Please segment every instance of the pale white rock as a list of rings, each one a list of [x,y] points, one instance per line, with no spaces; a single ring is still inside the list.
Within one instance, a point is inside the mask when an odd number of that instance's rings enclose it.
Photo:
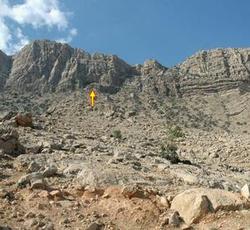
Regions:
[[[249,199],[250,197],[250,189],[248,184],[246,184],[242,187],[241,191],[241,195],[247,199]]]
[[[184,220],[187,224],[196,223],[200,221],[207,213],[212,212],[219,210],[236,210],[241,208],[247,205],[246,201],[242,200],[239,194],[226,191],[225,190],[215,189],[199,188],[201,189],[193,189],[187,190],[180,194],[176,196],[173,200],[171,204],[171,209],[178,211],[180,215]]]

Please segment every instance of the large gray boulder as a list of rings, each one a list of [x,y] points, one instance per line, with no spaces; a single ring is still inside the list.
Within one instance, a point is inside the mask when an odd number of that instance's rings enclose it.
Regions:
[[[78,172],[77,177],[77,182],[83,186],[98,187],[106,187],[119,184],[119,176],[111,169],[107,169],[96,167],[91,167],[91,165],[86,164],[85,168]]]
[[[180,194],[176,196],[173,200],[171,204],[171,209],[178,211],[180,215],[184,220],[188,224],[197,223],[207,214],[211,212],[215,212],[219,210],[226,210],[230,211],[237,210],[241,209],[245,207],[249,207],[249,203],[238,194],[237,193],[233,193],[223,190],[217,189],[213,189],[202,188],[198,189],[193,189],[187,190]]]
[[[16,130],[10,127],[6,126],[0,126],[0,150],[1,150],[3,154],[7,154],[9,155],[16,156],[21,154],[25,152],[25,150],[23,146],[19,143],[18,138],[19,138],[18,133]]]

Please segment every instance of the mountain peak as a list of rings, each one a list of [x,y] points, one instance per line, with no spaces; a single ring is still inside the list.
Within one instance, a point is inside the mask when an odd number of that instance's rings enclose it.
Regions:
[[[0,55],[0,70],[1,78],[0,87],[17,91],[36,93],[46,93],[50,92],[80,89],[85,87],[91,83],[96,83],[108,92],[115,92],[119,90],[125,80],[132,77],[134,80],[138,76],[157,76],[157,79],[152,80],[148,79],[147,85],[153,84],[154,85],[161,84],[160,88],[175,88],[181,95],[205,92],[214,92],[236,88],[242,88],[250,78],[250,49],[238,48],[240,49],[232,48],[224,49],[220,48],[212,50],[203,50],[196,53],[177,66],[172,68],[167,68],[162,65],[156,60],[147,60],[143,65],[131,66],[115,55],[107,55],[98,53],[90,54],[80,49],[75,49],[67,44],[60,43],[48,40],[36,40],[26,46],[19,52],[11,58],[1,52]]]

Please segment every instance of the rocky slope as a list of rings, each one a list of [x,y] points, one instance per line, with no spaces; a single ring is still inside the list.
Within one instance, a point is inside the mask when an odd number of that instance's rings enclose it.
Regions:
[[[250,211],[250,145],[249,132],[250,124],[249,62],[248,57],[249,49],[221,49],[198,53],[173,68],[166,68],[156,61],[150,60],[141,65],[131,66],[115,56],[99,54],[91,55],[81,50],[72,48],[65,44],[47,41],[36,41],[22,49],[19,53],[11,58],[0,52],[0,225],[0,229],[45,229],[49,230],[74,229],[96,230],[101,229],[126,230],[205,229],[249,229]],[[94,88],[97,94],[95,107],[91,108],[88,95],[90,88]]]

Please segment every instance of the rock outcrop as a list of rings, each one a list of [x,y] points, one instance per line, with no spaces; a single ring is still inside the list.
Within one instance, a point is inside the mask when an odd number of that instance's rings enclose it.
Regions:
[[[82,50],[73,48],[68,45],[45,40],[40,41],[36,41],[24,47],[21,51],[11,58],[0,52],[0,88],[5,88],[13,91],[26,92],[31,92],[34,94],[41,94],[49,92],[68,91],[84,88],[92,83],[97,83],[100,90],[110,93],[114,93],[118,91],[126,80],[132,78],[131,84],[135,86],[138,92],[150,92],[154,94],[166,97],[172,96],[179,97],[184,95],[219,92],[232,89],[249,90],[250,68],[250,49],[218,49],[207,51],[202,51],[192,56],[180,64],[172,68],[166,68],[156,61],[152,60],[146,61],[143,65],[131,66],[114,55],[94,54],[92,55]]]
[[[5,84],[6,80],[9,75],[10,70],[11,66],[11,58],[9,57],[0,50],[0,90],[2,90]]]
[[[13,156],[20,155],[18,154],[24,153],[24,149],[19,142],[18,137],[19,139],[19,136],[16,130],[12,128],[3,126],[1,127],[0,128],[0,151],[1,151],[5,154],[7,154]]]
[[[179,65],[180,71],[180,88],[182,94],[192,94],[195,92],[217,92],[223,90],[227,90],[237,88],[244,89],[245,87],[249,87],[250,73],[250,49],[234,49],[231,48],[227,49],[217,49],[209,51],[202,51],[192,56],[185,61]]]
[[[218,211],[219,210],[228,210],[230,211],[239,210],[245,207],[249,207],[249,203],[245,200],[240,198],[242,197],[238,194],[235,194],[224,190],[214,189],[207,189],[202,188],[198,189],[193,189],[187,190],[180,194],[176,196],[173,200],[171,205],[171,209],[178,211],[181,217],[183,217],[184,221],[189,224],[199,222],[206,214]]]
[[[69,45],[43,40],[45,41],[36,41],[26,46],[18,53],[13,58],[13,65],[8,79],[5,86],[9,89],[14,89],[23,92],[43,93],[67,90],[73,90],[77,88],[82,88],[91,83],[100,83],[101,86],[109,88],[109,87],[113,88],[121,86],[121,84],[129,75],[131,67],[116,56],[112,55],[95,54],[91,55],[79,49],[72,49]]]

